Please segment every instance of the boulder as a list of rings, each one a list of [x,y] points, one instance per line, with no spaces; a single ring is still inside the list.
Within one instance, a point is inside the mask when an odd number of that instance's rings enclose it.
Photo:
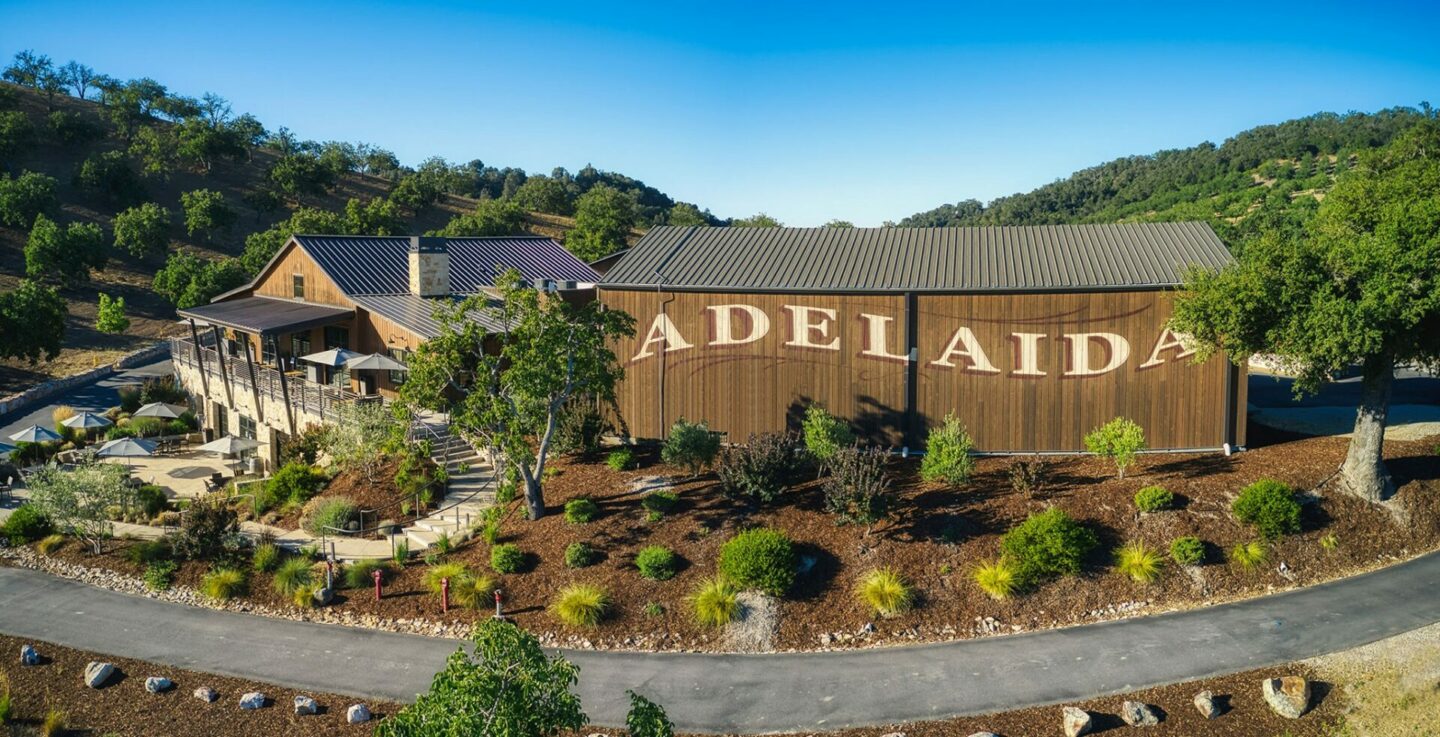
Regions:
[[[242,710],[257,710],[262,708],[266,705],[267,697],[262,692],[250,692],[245,694],[240,698],[239,705]]]
[[[349,707],[346,714],[347,723],[354,724],[369,722],[373,715],[365,704],[356,704]]]
[[[31,645],[27,644],[22,646],[20,653],[20,661],[23,666],[34,666],[40,664],[40,657],[37,651]]]
[[[314,715],[318,713],[318,704],[313,698],[303,695],[296,695],[293,704],[295,715],[299,716],[310,715]]]
[[[326,606],[330,604],[335,594],[331,588],[321,587],[314,590],[313,597],[317,606]]]
[[[1122,703],[1120,714],[1121,720],[1131,727],[1145,727],[1158,725],[1160,720],[1152,707],[1140,702],[1127,700]]]
[[[1075,707],[1065,706],[1063,710],[1062,728],[1066,737],[1077,737],[1089,733],[1092,727],[1091,717],[1087,711]]]
[[[146,691],[153,694],[158,694],[169,690],[174,687],[174,683],[168,678],[155,676],[151,676],[146,678],[144,683]]]
[[[115,666],[107,662],[97,662],[93,661],[87,664],[84,673],[84,683],[89,687],[93,689],[98,689],[115,673]]]
[[[217,700],[218,695],[211,687],[203,686],[196,689],[192,692],[192,696],[207,703],[212,703]]]
[[[1266,679],[1262,682],[1262,693],[1267,704],[1280,716],[1291,719],[1298,719],[1308,708],[1311,696],[1310,683],[1306,679],[1296,676],[1285,676],[1280,678]]]
[[[1207,689],[1196,694],[1193,700],[1194,705],[1201,715],[1206,719],[1212,719],[1218,717],[1220,714],[1219,708],[1215,702],[1213,693]]]

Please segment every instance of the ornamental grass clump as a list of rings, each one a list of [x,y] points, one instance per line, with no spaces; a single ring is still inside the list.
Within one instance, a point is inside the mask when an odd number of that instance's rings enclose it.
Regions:
[[[62,534],[49,534],[38,541],[36,547],[38,552],[47,556],[59,550],[66,542],[66,537]]]
[[[1135,541],[1122,546],[1115,552],[1115,566],[1116,572],[1137,582],[1146,583],[1154,581],[1160,574],[1163,564],[1163,559],[1160,552],[1140,541]]]
[[[588,584],[572,584],[561,590],[551,604],[549,608],[552,614],[563,623],[577,627],[593,627],[603,619],[610,605],[609,596],[603,588]]]
[[[673,551],[663,546],[657,545],[651,545],[640,550],[635,559],[635,563],[642,577],[652,580],[668,580],[676,574],[680,561]]]
[[[1191,536],[1183,536],[1173,540],[1170,546],[1170,556],[1178,564],[1184,566],[1194,566],[1202,564],[1206,556],[1205,544],[1199,538]]]
[[[231,568],[223,568],[213,570],[203,576],[201,581],[200,590],[203,595],[216,600],[227,600],[243,594],[246,589],[246,578],[244,572]]]
[[[1061,509],[1052,507],[1042,512],[1030,515],[1025,521],[1008,531],[1001,539],[1002,557],[1014,565],[1020,587],[1028,588],[1050,578],[1079,574],[1084,559],[1098,544],[1098,537],[1094,531],[1078,522]]]
[[[758,589],[773,596],[783,596],[793,583],[796,575],[797,557],[790,539],[782,531],[766,528],[758,528],[741,532],[723,545],[720,552],[718,567],[721,575],[741,587]]]
[[[1300,529],[1301,504],[1296,500],[1294,492],[1288,485],[1274,479],[1263,479],[1244,488],[1232,503],[1232,512],[1239,521],[1253,526],[1265,540],[1273,540],[1283,535],[1298,533]]]
[[[1137,492],[1134,499],[1135,505],[1140,512],[1154,512],[1169,509],[1173,506],[1175,501],[1173,493],[1160,486],[1147,486]]]
[[[587,498],[578,498],[567,501],[564,506],[564,518],[567,523],[574,524],[585,524],[597,519],[600,510],[595,502]]]
[[[293,596],[298,589],[308,586],[313,582],[314,576],[310,561],[299,558],[290,558],[281,563],[275,570],[272,583],[274,590],[281,595],[288,597]]]
[[[1016,567],[1010,562],[1002,558],[989,561],[984,561],[977,565],[972,573],[972,577],[977,585],[990,597],[997,600],[1004,600],[1015,594],[1019,587],[1019,579]]]
[[[951,487],[960,486],[967,482],[974,470],[975,461],[971,454],[974,448],[973,440],[961,421],[952,414],[947,414],[940,425],[930,430],[926,440],[926,451],[922,459],[920,472],[922,479],[928,482],[942,482]]]
[[[1227,558],[1233,564],[1247,571],[1253,571],[1265,562],[1268,556],[1267,546],[1262,542],[1257,540],[1246,542],[1238,543],[1227,552]]]
[[[719,576],[706,579],[699,583],[689,599],[697,624],[706,627],[721,627],[731,622],[739,614],[738,587]]]
[[[378,571],[381,573],[382,584],[393,575],[393,568],[388,561],[373,559],[363,559],[355,562],[344,569],[342,580],[345,587],[352,589],[361,589],[373,586],[374,582],[373,574]]]
[[[273,572],[281,563],[282,553],[278,546],[272,543],[262,543],[253,550],[252,557],[252,568],[258,572]]]
[[[910,609],[914,602],[914,593],[902,576],[892,569],[886,568],[876,568],[865,573],[857,581],[854,591],[855,595],[870,611],[881,617],[889,618]]]

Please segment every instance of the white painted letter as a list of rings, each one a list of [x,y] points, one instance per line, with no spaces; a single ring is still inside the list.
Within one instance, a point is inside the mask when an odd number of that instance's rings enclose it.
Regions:
[[[693,346],[683,338],[674,324],[665,313],[657,314],[640,347],[640,351],[631,359],[632,362],[655,354],[650,347],[656,343],[665,343],[664,352],[671,352],[690,348]]]
[[[865,321],[865,343],[862,350],[862,355],[889,360],[908,361],[909,357],[905,354],[894,354],[887,352],[888,345],[887,334],[888,324],[893,321],[893,317],[861,313],[860,318]]]
[[[951,360],[951,356],[958,356],[968,360],[969,364],[961,369],[978,373],[1002,373],[990,361],[978,342],[972,331],[967,327],[960,327],[954,334],[952,338],[940,356],[930,364],[955,368],[955,363]]]
[[[1164,359],[1160,358],[1160,352],[1178,347],[1182,350],[1173,357],[1177,359],[1195,354],[1195,349],[1186,347],[1181,337],[1166,326],[1162,331],[1147,361],[1141,364],[1138,368],[1142,369],[1164,364]]]
[[[770,323],[767,315],[760,309],[750,305],[738,304],[707,306],[712,315],[712,322],[714,332],[710,345],[741,345],[758,341],[768,334]],[[733,333],[734,327],[733,315],[737,312],[748,315],[750,327],[749,334],[741,337],[735,337]]]
[[[1039,342],[1047,337],[1045,334],[1017,333],[1012,333],[1012,338],[1016,344],[1016,362],[1017,368],[1011,372],[1011,375],[1020,376],[1045,376],[1046,372],[1038,369],[1038,362]]]
[[[1098,376],[1114,370],[1123,364],[1128,359],[1130,352],[1130,345],[1124,337],[1111,333],[1080,333],[1062,336],[1069,344],[1069,361],[1064,376]],[[1096,368],[1091,366],[1091,355],[1090,348],[1092,341],[1098,341],[1105,344],[1109,355],[1108,360],[1103,366]]]
[[[818,343],[811,340],[812,332],[817,333],[820,340],[829,337],[830,326],[835,320],[836,312],[832,309],[792,305],[785,305],[783,309],[791,312],[792,319],[791,328],[791,339],[784,345],[795,347],[828,350],[839,350],[839,336],[832,338],[826,343]],[[811,314],[822,316],[820,322],[812,321]]]

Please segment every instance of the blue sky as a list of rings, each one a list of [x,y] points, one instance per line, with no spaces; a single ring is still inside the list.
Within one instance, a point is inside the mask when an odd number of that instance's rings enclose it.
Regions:
[[[767,212],[792,225],[815,225],[836,217],[872,226],[950,201],[1025,191],[1106,159],[1222,139],[1244,128],[1320,111],[1370,110],[1440,100],[1440,4],[1432,3],[1111,3],[729,3],[574,3],[389,2],[302,3],[0,2],[0,54],[31,47],[62,62],[73,57],[116,77],[150,76],[185,94],[217,91],[273,129],[285,125],[306,139],[366,141],[395,151],[406,164],[434,155],[547,172],[556,165],[618,170],[725,217]]]

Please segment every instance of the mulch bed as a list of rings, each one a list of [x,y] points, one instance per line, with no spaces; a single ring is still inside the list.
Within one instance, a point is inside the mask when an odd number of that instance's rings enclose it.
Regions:
[[[389,456],[378,464],[373,474],[373,483],[362,471],[355,469],[340,470],[312,500],[347,496],[361,510],[376,510],[378,514],[366,514],[365,525],[373,528],[380,519],[389,520],[402,524],[412,522],[416,517],[414,510],[408,515],[402,514],[402,503],[409,500],[401,496],[393,480],[401,462],[398,456]],[[296,508],[266,523],[279,528],[291,530],[300,529],[303,509]]]
[[[376,723],[351,725],[346,722],[346,711],[351,704],[366,703],[376,720],[399,709],[398,705],[314,692],[302,692],[276,686],[103,655],[0,635],[0,650],[7,654],[0,668],[9,680],[13,699],[12,719],[4,733],[16,735],[36,734],[50,707],[65,712],[70,734],[110,735],[145,737],[160,735],[209,735],[213,737],[272,737],[276,735],[370,735]],[[99,689],[90,689],[83,684],[84,669],[89,661],[113,662],[119,672]],[[294,716],[292,703],[295,696],[302,693],[316,699],[321,708],[319,715]],[[257,711],[242,711],[237,704],[241,694],[258,690],[266,695],[270,704]],[[151,675],[172,679],[176,686],[166,693],[150,694],[144,690],[144,680]],[[21,667],[18,662],[19,649],[29,641],[43,658],[40,666]],[[192,697],[193,690],[204,685],[217,691],[219,698],[210,704]]]
[[[712,475],[688,481],[681,470],[665,467],[652,451],[642,452],[642,469],[616,473],[597,459],[557,459],[558,474],[546,482],[547,518],[529,523],[517,501],[503,524],[503,540],[517,544],[532,562],[528,571],[499,577],[488,572],[489,547],[475,540],[449,554],[494,578],[504,592],[506,613],[551,644],[637,649],[725,650],[722,633],[700,628],[691,619],[687,598],[698,581],[714,574],[720,546],[737,531],[757,525],[784,529],[817,564],[782,602],[775,650],[803,650],[957,639],[1049,628],[1218,603],[1343,577],[1432,550],[1440,543],[1440,461],[1429,442],[1386,442],[1386,458],[1399,486],[1396,505],[1408,511],[1410,523],[1401,525],[1389,511],[1349,497],[1325,483],[1344,456],[1347,439],[1265,435],[1258,427],[1255,443],[1271,443],[1227,458],[1217,454],[1143,456],[1123,480],[1101,458],[1052,458],[1050,486],[1034,497],[1010,489],[1007,458],[981,458],[974,481],[959,491],[921,482],[915,459],[892,462],[899,516],[866,535],[861,527],[840,525],[824,511],[820,483],[808,478],[774,506],[754,511],[722,497]],[[974,564],[996,556],[1001,533],[1048,505],[1058,506],[1098,530],[1103,543],[1083,575],[1048,583],[1005,602],[989,599],[969,578]],[[1314,493],[1305,506],[1303,532],[1276,542],[1264,567],[1248,572],[1225,564],[1223,550],[1256,535],[1231,517],[1229,502],[1243,486],[1269,476]],[[413,562],[386,584],[384,600],[375,603],[368,591],[342,591],[334,607],[360,618],[471,622],[491,613],[454,608],[442,618],[439,601],[420,586],[425,566]],[[1195,534],[1210,545],[1208,564],[1188,573],[1171,564],[1153,584],[1137,584],[1110,571],[1110,550],[1120,542],[1140,539],[1165,552],[1173,537]],[[898,569],[916,588],[919,606],[893,619],[873,619],[850,591],[856,576],[877,565]],[[599,584],[613,600],[610,615],[596,629],[568,629],[545,610],[556,591],[573,582]],[[652,475],[675,475],[682,507],[656,522],[648,522],[630,481]],[[685,560],[679,574],[668,582],[641,579],[632,562],[638,549],[654,543],[672,548]],[[1166,486],[1180,499],[1176,510],[1141,515],[1133,507],[1134,492],[1153,483]],[[76,563],[140,574],[114,550],[98,557],[69,544],[56,555]],[[568,525],[561,516],[564,502],[584,495],[597,502],[602,516],[588,525]],[[601,563],[577,571],[563,566],[563,549],[574,541],[585,541],[604,554]],[[271,590],[268,574],[253,574],[250,587],[254,601],[279,606],[286,601]],[[197,584],[204,567],[187,562],[176,582]],[[1334,534],[1339,546],[1327,551],[1319,541]],[[663,613],[645,613],[650,603],[663,607]]]

